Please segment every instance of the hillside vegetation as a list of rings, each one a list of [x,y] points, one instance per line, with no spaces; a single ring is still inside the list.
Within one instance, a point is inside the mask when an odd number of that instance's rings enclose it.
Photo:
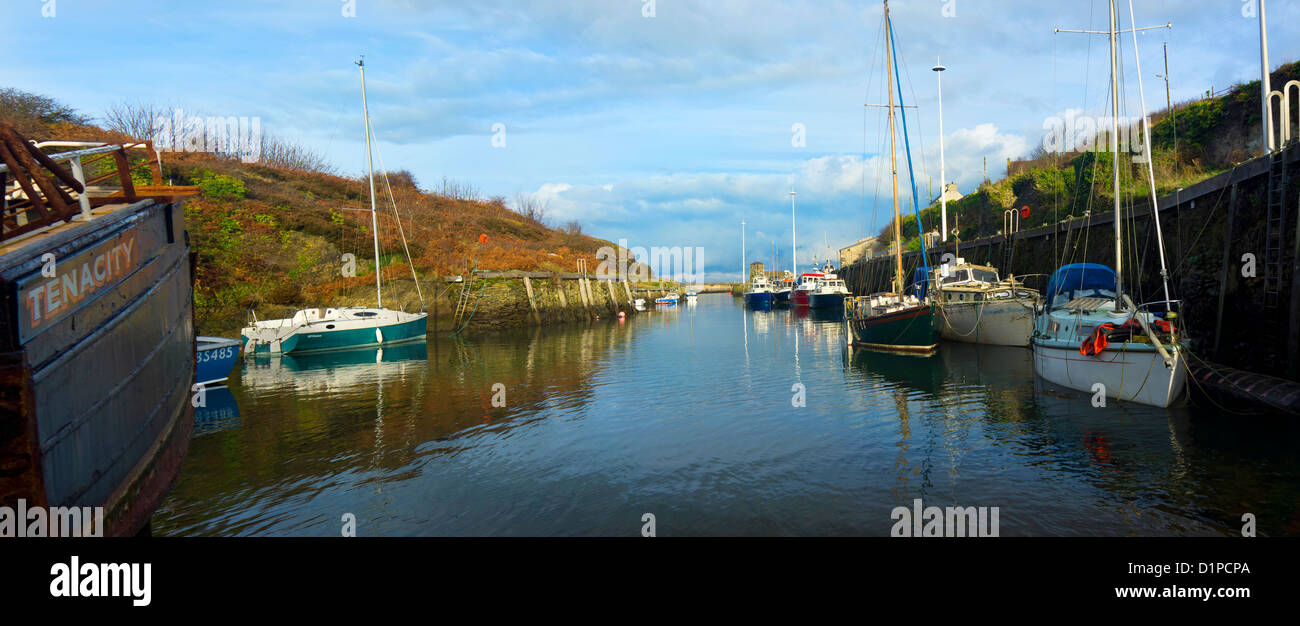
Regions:
[[[299,167],[300,163],[324,163],[318,158],[279,159],[274,163],[247,163],[209,153],[162,153],[164,178],[171,184],[199,186],[202,194],[185,200],[186,224],[197,259],[194,290],[197,320],[202,333],[229,334],[244,323],[250,310],[264,318],[295,307],[374,304],[375,267],[367,180]],[[443,284],[435,279],[464,274],[472,267],[489,270],[574,271],[577,259],[587,259],[590,268],[597,267],[596,250],[611,243],[581,234],[581,226],[572,222],[559,229],[547,225],[543,208],[521,195],[515,211],[502,198],[482,199],[470,186],[443,181],[439,192],[422,189],[407,171],[376,174],[384,303],[391,308],[418,306],[416,291],[388,194],[397,205],[415,269],[426,298]],[[9,89],[0,91],[0,117],[33,140],[126,141],[128,136],[102,128],[71,109],[42,96]],[[355,255],[355,276],[344,276],[344,254]],[[145,181],[148,172],[142,167],[136,175]]]
[[[949,228],[959,228],[959,238],[965,241],[1001,233],[1005,210],[1029,207],[1029,216],[1020,220],[1019,229],[1028,229],[1088,213],[1099,214],[1113,211],[1113,157],[1104,138],[1099,152],[1049,153],[1041,147],[1021,161],[1013,162],[1009,176],[995,182],[987,181],[958,201],[948,203]],[[1161,196],[1227,170],[1258,154],[1261,120],[1260,87],[1259,80],[1234,86],[1219,96],[1174,105],[1173,111],[1165,110],[1151,115],[1151,129],[1157,194]],[[1126,206],[1145,203],[1150,193],[1146,163],[1133,163],[1132,155],[1121,152],[1121,201]],[[920,249],[915,215],[904,215],[900,226],[906,250]],[[1270,79],[1275,88],[1300,77],[1300,61],[1278,67]],[[940,207],[937,203],[920,211],[927,232],[939,229]],[[886,249],[892,240],[892,221],[880,230],[877,249]]]

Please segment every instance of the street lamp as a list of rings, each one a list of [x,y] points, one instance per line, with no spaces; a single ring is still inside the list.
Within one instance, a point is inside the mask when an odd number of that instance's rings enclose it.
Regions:
[[[947,69],[940,64],[937,56],[936,65],[932,69],[936,74],[938,81],[939,105],[939,136],[941,163],[941,231],[943,234],[943,241],[947,241],[946,185],[946,177],[944,157],[943,137],[942,83],[940,74]]]

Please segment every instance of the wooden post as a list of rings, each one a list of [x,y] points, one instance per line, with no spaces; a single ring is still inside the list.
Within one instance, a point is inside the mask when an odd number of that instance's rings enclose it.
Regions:
[[[1231,247],[1234,221],[1238,195],[1238,184],[1233,181],[1230,191],[1230,199],[1227,214],[1226,228],[1224,238],[1222,266],[1220,274],[1219,291],[1213,350],[1216,359],[1220,357],[1220,352],[1223,316],[1225,301],[1229,268],[1232,262],[1231,253]]]
[[[525,275],[523,280],[534,321],[540,325],[541,321],[537,307],[531,282],[529,277]]]
[[[589,296],[585,286],[585,278],[577,278],[580,295],[585,313],[590,320],[591,314],[590,309],[591,305]]]
[[[552,283],[557,293],[559,302],[562,308],[567,311],[568,307],[567,296],[564,291],[562,279],[560,279],[558,273],[552,273]]]
[[[622,282],[627,299],[628,306],[633,308],[633,298],[632,294],[631,289],[626,278],[622,278]],[[1300,225],[1300,220],[1296,222]]]
[[[611,302],[611,312],[617,313],[619,306],[612,285],[612,281],[607,279],[605,282],[610,298]]]

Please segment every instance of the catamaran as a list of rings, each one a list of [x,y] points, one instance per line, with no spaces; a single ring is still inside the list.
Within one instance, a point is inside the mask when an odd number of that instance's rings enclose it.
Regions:
[[[897,76],[897,64],[894,58],[893,34],[888,1],[884,0],[886,36],[886,72],[888,76],[888,111],[890,139],[895,271],[892,282],[893,291],[845,299],[845,317],[854,344],[874,349],[931,354],[937,346],[939,335],[934,302],[923,302],[917,295],[904,292],[904,273],[902,259],[901,215],[899,206],[895,116],[895,108],[901,109],[901,84],[899,91],[899,105],[894,102],[894,81]],[[915,180],[912,176],[914,206],[916,202]],[[917,217],[918,232],[923,232],[919,227],[921,223],[919,213]]]
[[[1124,244],[1121,214],[1120,167],[1113,167],[1115,268],[1093,263],[1074,263],[1059,268],[1049,280],[1043,314],[1038,317],[1032,341],[1035,373],[1051,383],[1090,393],[1104,392],[1107,397],[1165,408],[1179,399],[1185,390],[1187,371],[1185,348],[1177,335],[1175,300],[1170,300],[1157,205],[1150,211],[1155,224],[1165,299],[1138,307],[1124,290],[1123,270]],[[1118,31],[1115,1],[1110,1],[1112,124],[1110,139],[1115,164],[1121,163],[1118,140]],[[1152,203],[1157,202],[1153,171],[1147,153]],[[1145,144],[1150,150],[1150,140],[1143,103]]]
[[[254,320],[240,332],[246,355],[269,355],[381,345],[424,339],[427,332],[427,311],[412,312],[383,308],[375,186],[371,149],[372,131],[366,98],[363,60],[359,60],[366,139],[372,225],[375,260],[376,307],[311,308],[299,310],[287,319]],[[412,261],[412,275],[419,293],[419,282],[415,275]],[[404,249],[406,240],[402,231]]]

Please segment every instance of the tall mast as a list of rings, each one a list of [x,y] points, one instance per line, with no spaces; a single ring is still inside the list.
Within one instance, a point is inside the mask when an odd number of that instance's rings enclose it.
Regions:
[[[1271,83],[1268,49],[1265,1],[1259,0],[1260,52],[1262,72],[1261,77],[1262,125],[1264,136],[1262,143],[1262,151],[1266,154],[1272,152],[1275,146],[1273,133],[1270,105],[1268,97],[1271,92]]]
[[[748,268],[746,261],[745,250],[745,227],[746,223],[742,220],[742,285],[747,285],[750,281],[750,277],[747,272]]]
[[[948,240],[947,211],[946,206],[946,175],[944,158],[943,129],[942,86],[941,73],[946,70],[937,57],[936,65],[933,69],[936,73],[938,84],[939,110],[939,139],[941,166],[941,240],[945,242]]]
[[[377,308],[382,308],[382,298],[380,272],[380,259],[377,232],[377,216],[372,158],[371,151],[371,129],[366,96],[364,72],[364,57],[356,62],[360,69],[363,103],[363,113],[365,120],[367,159],[372,220],[372,233],[374,245],[376,289],[376,298]]]
[[[1115,268],[1117,277],[1116,306],[1117,310],[1123,293],[1122,244],[1122,221],[1121,217],[1120,176],[1118,133],[1119,104],[1117,68],[1118,60],[1118,40],[1116,7],[1114,0],[1110,0],[1110,26],[1112,113],[1112,129],[1110,139],[1112,149],[1114,198]]]
[[[1135,59],[1138,78],[1142,117],[1142,126],[1150,186],[1152,215],[1156,229],[1162,283],[1167,309],[1171,301],[1168,284],[1168,274],[1164,252],[1163,237],[1159,214],[1159,204],[1154,176],[1153,155],[1153,147],[1151,143],[1150,131],[1141,72],[1140,57],[1136,36],[1137,31],[1132,0],[1129,0],[1131,30],[1133,41]]]
[[[895,292],[899,294],[903,294],[903,274],[901,248],[901,220],[898,195],[897,164],[895,141],[895,128],[892,62],[892,46],[886,44],[887,52],[886,72],[888,76],[888,112],[891,153],[891,175],[894,223],[895,273],[893,284]],[[892,28],[888,5],[888,0],[884,0],[884,8],[887,33],[886,41],[892,41]]]
[[[796,192],[792,190],[790,193],[792,204],[792,254],[791,258],[792,264],[792,275],[797,279],[798,275],[797,270],[797,244],[796,231],[795,204]]]

